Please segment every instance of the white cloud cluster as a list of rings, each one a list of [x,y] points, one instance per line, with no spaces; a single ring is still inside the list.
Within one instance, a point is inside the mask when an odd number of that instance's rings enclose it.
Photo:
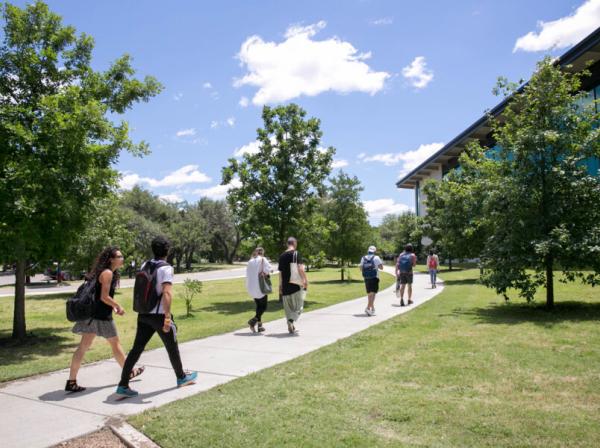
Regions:
[[[203,88],[206,89],[212,89],[212,84],[210,82],[206,82],[203,84]]]
[[[407,205],[395,202],[395,200],[390,198],[383,198],[374,200],[362,201],[365,209],[369,215],[370,222],[373,224],[378,224],[385,215],[390,214],[398,214],[414,210],[413,208]]]
[[[183,97],[183,93],[180,92],[173,95],[173,100],[176,101],[180,101]]]
[[[402,75],[407,79],[408,79],[412,86],[418,89],[423,89],[432,81],[434,76],[433,71],[426,67],[426,61],[424,56],[418,56],[407,66],[402,69]]]
[[[176,193],[172,193],[170,194],[159,195],[159,198],[165,202],[170,203],[176,203],[183,202],[184,199]]]
[[[411,171],[444,146],[444,143],[432,143],[428,144],[422,144],[415,150],[399,153],[382,153],[371,156],[361,153],[358,158],[365,162],[378,162],[383,163],[387,166],[393,166],[401,164],[401,170],[398,176],[403,176]]]
[[[176,132],[176,137],[182,137],[191,136],[195,136],[196,134],[196,129],[194,128],[191,128],[187,129],[183,129]]]
[[[215,129],[221,127],[221,126],[234,127],[236,122],[236,118],[234,117],[228,117],[226,120],[222,121],[215,120],[211,121],[210,126],[211,129]]]
[[[372,20],[369,22],[371,25],[378,26],[391,25],[393,22],[393,17],[385,17],[381,18]]]
[[[179,186],[188,184],[203,183],[211,182],[212,180],[209,176],[199,171],[197,165],[186,165],[181,168],[169,174],[161,179],[157,179],[149,177],[142,177],[135,173],[129,172],[122,173],[120,184],[120,188],[126,190],[130,189],[137,185],[145,184],[153,188]]]
[[[592,32],[600,25],[600,0],[588,0],[575,10],[573,14],[548,22],[540,21],[538,24],[539,32],[532,31],[518,38],[513,49],[513,53],[520,50],[529,52],[544,51],[564,48],[575,44]]]
[[[234,157],[242,157],[246,154],[257,154],[260,150],[260,142],[256,140],[240,147],[235,149],[234,153]]]
[[[372,95],[383,89],[385,81],[390,77],[390,73],[373,71],[364,61],[370,58],[371,53],[359,53],[352,44],[335,37],[324,40],[313,40],[314,36],[326,26],[326,22],[322,21],[308,26],[293,26],[287,29],[284,42],[266,42],[260,37],[256,35],[250,37],[243,43],[237,56],[248,72],[242,77],[234,82],[234,86],[239,87],[247,85],[259,87],[251,102],[256,105],[286,101],[303,95],[314,96],[324,92],[331,91],[340,93],[365,92]],[[243,108],[246,101],[240,100],[240,104]]]
[[[239,101],[239,103],[240,107],[244,108],[248,107],[249,103],[249,99],[246,96],[242,96]]]
[[[210,198],[216,200],[224,199],[228,193],[231,188],[236,188],[242,185],[238,178],[234,178],[229,184],[223,185],[218,185],[208,188],[195,190],[193,193],[202,197]]]
[[[345,167],[349,165],[349,163],[347,160],[341,159],[337,159],[339,160],[334,160],[332,163],[332,167],[333,169],[337,169]]]

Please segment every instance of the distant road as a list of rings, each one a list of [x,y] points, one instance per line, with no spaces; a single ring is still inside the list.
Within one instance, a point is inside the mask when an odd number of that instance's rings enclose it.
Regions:
[[[204,281],[209,281],[240,278],[245,277],[246,267],[238,265],[239,266],[231,269],[225,269],[202,272],[175,274],[175,279],[174,283],[183,283],[187,278]],[[36,284],[26,287],[26,296],[39,295],[43,295],[75,292],[80,285],[82,281],[71,281],[69,282],[63,282],[60,286],[53,282],[49,284]],[[0,287],[0,297],[14,297],[14,287]],[[0,276],[1,281],[0,286],[10,284],[14,284],[14,275],[8,275],[6,276]],[[133,287],[134,283],[134,279],[122,278],[120,284],[121,288]],[[44,276],[37,276],[32,278],[32,282],[41,282]],[[277,267],[275,263],[274,267],[275,271]],[[8,277],[11,281],[5,281]]]

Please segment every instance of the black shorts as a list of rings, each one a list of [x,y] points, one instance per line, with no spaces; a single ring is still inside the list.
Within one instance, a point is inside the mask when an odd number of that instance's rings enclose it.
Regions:
[[[412,272],[408,273],[402,273],[401,271],[400,275],[399,280],[400,278],[400,284],[412,284],[413,282],[413,274]]]
[[[365,285],[367,294],[370,293],[377,293],[379,289],[379,279],[380,278],[376,277],[375,278],[365,279]]]

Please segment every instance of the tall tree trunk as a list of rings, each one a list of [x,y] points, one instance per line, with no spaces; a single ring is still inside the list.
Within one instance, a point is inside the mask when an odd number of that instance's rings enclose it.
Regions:
[[[16,279],[15,286],[14,314],[13,319],[13,326],[12,339],[24,339],[26,336],[25,303],[25,287],[26,259],[19,259],[16,263],[16,270],[15,275]]]
[[[554,299],[553,276],[553,258],[551,255],[546,258],[546,307],[551,309],[554,305]]]
[[[240,236],[240,232],[236,230],[236,240],[233,249],[232,249],[228,259],[228,264],[232,264],[238,249],[241,243],[242,239]]]

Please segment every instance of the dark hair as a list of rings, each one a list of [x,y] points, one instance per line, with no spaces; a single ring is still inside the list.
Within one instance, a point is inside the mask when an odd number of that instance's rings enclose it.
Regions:
[[[295,237],[290,236],[287,240],[287,244],[296,246],[297,245],[297,241]]]
[[[413,252],[413,248],[412,243],[411,245],[410,243],[405,246],[405,252]]]
[[[434,251],[432,248],[429,252],[429,255],[434,255]]]
[[[155,258],[162,258],[167,256],[169,252],[171,245],[170,241],[164,236],[157,236],[152,240],[151,247]]]
[[[91,270],[87,275],[88,278],[98,278],[103,271],[107,269],[111,269],[111,260],[115,257],[117,252],[120,251],[120,248],[116,246],[110,246],[102,250],[98,255],[95,261]],[[114,271],[113,276],[113,281],[118,280],[120,276],[118,271]]]

